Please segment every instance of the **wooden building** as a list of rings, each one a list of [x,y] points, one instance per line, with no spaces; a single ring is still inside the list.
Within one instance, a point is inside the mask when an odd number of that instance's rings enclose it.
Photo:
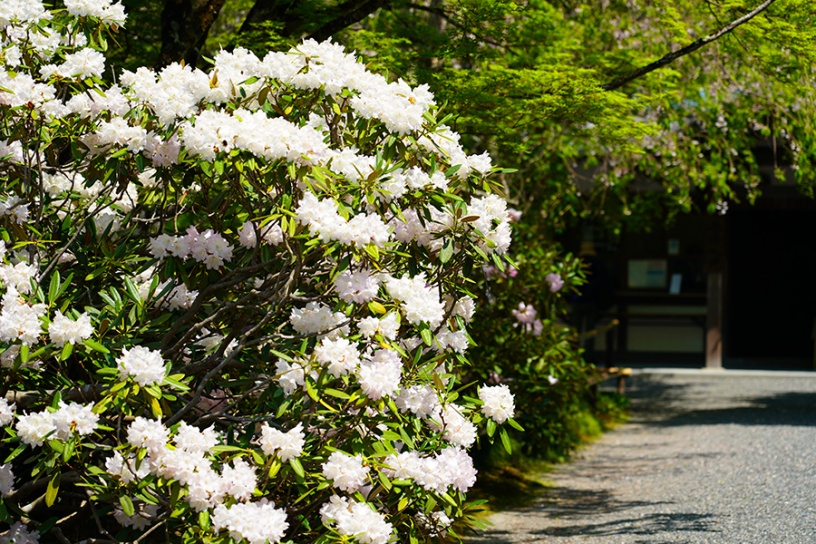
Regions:
[[[816,201],[801,195],[791,183],[769,185],[755,206],[732,206],[722,216],[690,215],[679,218],[673,225],[646,233],[624,233],[616,242],[594,239],[594,248],[615,283],[614,305],[606,310],[598,325],[602,328],[614,318],[620,324],[597,336],[589,357],[597,363],[667,365],[719,368],[816,369],[814,346],[816,335]]]

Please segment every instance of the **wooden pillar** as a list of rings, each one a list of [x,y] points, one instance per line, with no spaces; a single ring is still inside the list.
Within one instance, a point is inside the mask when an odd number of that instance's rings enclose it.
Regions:
[[[706,329],[705,348],[706,352],[705,357],[705,364],[707,369],[722,369],[722,311],[723,277],[722,272],[716,271],[708,272],[707,285],[707,310]]]
[[[726,231],[725,218],[721,216],[714,216],[709,218],[709,232],[707,248],[707,309],[705,347],[705,369],[723,369],[723,329],[724,281],[727,249],[726,244]]]

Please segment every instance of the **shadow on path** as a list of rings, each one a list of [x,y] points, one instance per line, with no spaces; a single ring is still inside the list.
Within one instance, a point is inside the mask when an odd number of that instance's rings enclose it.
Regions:
[[[649,536],[664,533],[676,534],[686,532],[719,532],[717,522],[712,514],[678,513],[651,513],[629,519],[619,519],[597,523],[588,523],[557,527],[534,532],[536,535],[565,537],[580,536],[644,535]]]

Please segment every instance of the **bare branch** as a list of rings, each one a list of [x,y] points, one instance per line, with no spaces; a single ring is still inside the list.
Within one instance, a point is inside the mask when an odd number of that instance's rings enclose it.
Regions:
[[[765,0],[752,11],[726,25],[716,32],[699,39],[688,45],[678,50],[671,52],[660,59],[634,71],[629,74],[602,86],[601,88],[608,91],[617,89],[630,82],[646,74],[661,68],[669,64],[678,58],[689,54],[733,31],[733,30],[752,19],[765,10],[777,0]]]

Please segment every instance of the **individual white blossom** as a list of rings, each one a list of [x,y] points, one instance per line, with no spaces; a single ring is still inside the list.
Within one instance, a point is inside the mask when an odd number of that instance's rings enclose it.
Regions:
[[[99,420],[99,415],[93,412],[93,404],[83,405],[75,402],[65,403],[61,400],[57,411],[51,414],[51,421],[55,428],[54,438],[64,441],[71,437],[74,432],[82,436],[90,434],[95,431]]]
[[[108,457],[105,462],[105,469],[110,475],[118,478],[126,485],[144,478],[149,475],[150,471],[149,463],[145,461],[137,463],[135,456],[131,455],[125,460],[119,451],[114,451],[111,457]]]
[[[221,476],[221,483],[223,492],[227,495],[231,496],[240,501],[246,501],[250,499],[257,485],[257,477],[255,468],[248,464],[245,460],[239,458],[232,461],[232,466],[227,465],[223,468]]]
[[[327,306],[321,303],[315,302],[309,302],[305,308],[293,308],[290,315],[290,322],[295,330],[299,333],[305,335],[313,335],[317,334],[324,335],[332,339],[338,338],[342,334],[348,334],[348,326],[343,324],[347,322],[348,318],[342,312],[334,312]]]
[[[65,0],[64,3],[66,10],[73,15],[80,16],[88,16],[95,17],[112,24],[124,24],[126,17],[122,3],[113,3],[108,0]]]

